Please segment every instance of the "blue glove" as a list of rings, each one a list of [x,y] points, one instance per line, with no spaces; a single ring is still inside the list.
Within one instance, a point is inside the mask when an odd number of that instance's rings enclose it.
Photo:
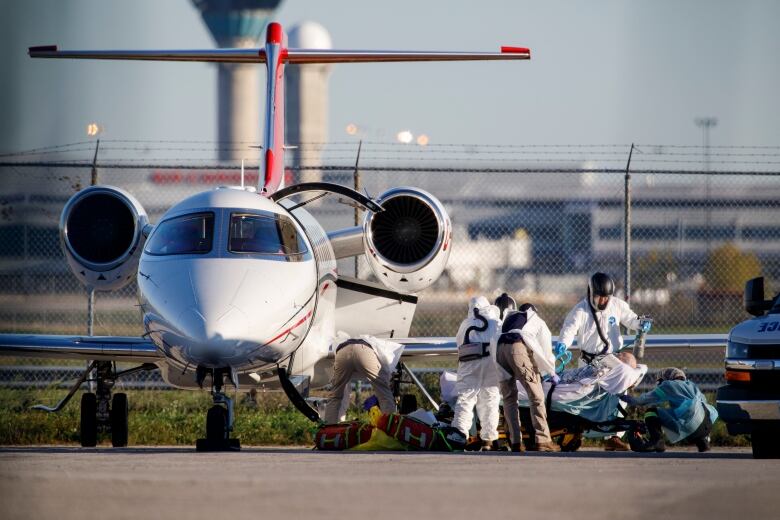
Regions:
[[[372,395],[364,401],[363,406],[363,410],[368,411],[374,406],[378,406],[379,404],[378,398],[374,395]]]
[[[559,373],[563,371],[566,365],[571,361],[572,357],[572,353],[568,349],[565,343],[561,342],[557,342],[553,348],[553,352],[555,356],[556,366],[556,372]]]
[[[626,394],[624,395],[618,395],[619,399],[632,406],[636,405],[636,398],[630,395]]]
[[[641,322],[641,330],[646,333],[650,331],[652,325],[652,321],[648,320]]]

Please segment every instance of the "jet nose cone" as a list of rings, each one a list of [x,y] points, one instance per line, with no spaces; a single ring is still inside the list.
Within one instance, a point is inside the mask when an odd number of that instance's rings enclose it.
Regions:
[[[232,308],[212,316],[205,316],[198,308],[188,308],[183,311],[177,321],[179,332],[186,342],[190,355],[194,361],[207,365],[219,366],[232,363],[235,357],[239,355],[248,332],[248,319],[239,309]]]

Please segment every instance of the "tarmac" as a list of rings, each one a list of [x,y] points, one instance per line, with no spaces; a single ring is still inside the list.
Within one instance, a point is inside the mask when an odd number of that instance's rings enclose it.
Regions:
[[[231,453],[195,453],[193,448],[169,447],[96,448],[54,447],[0,447],[0,519],[153,519],[157,518],[296,519],[439,519],[540,518],[546,520],[562,518],[606,520],[616,518],[689,519],[780,518],[780,460],[753,460],[748,448],[717,448],[705,455],[684,448],[660,454],[619,453],[590,449],[568,454],[357,452],[324,452],[303,448],[247,448]]]

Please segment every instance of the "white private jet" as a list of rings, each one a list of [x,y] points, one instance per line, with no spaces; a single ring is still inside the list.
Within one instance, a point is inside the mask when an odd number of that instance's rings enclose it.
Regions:
[[[60,403],[47,411],[59,411],[94,372],[97,392],[81,395],[81,445],[96,446],[98,432],[110,432],[113,446],[127,445],[127,395],[111,392],[115,381],[130,372],[159,368],[166,382],[181,388],[200,388],[209,377],[214,404],[207,413],[206,438],[198,440],[198,450],[239,448],[238,440],[229,438],[233,428],[232,400],[223,392],[226,379],[238,389],[282,387],[296,407],[314,421],[319,416],[304,400],[300,391],[327,385],[333,368],[328,346],[337,331],[406,339],[405,356],[456,352],[453,338],[407,338],[417,299],[414,294],[432,284],[444,270],[451,248],[451,223],[444,206],[432,195],[418,188],[401,187],[389,190],[373,200],[346,187],[324,183],[306,183],[283,187],[284,157],[284,70],[286,64],[474,60],[528,60],[531,52],[527,48],[503,47],[498,53],[286,49],[282,25],[270,23],[264,48],[187,51],[64,51],[55,46],[31,47],[29,53],[32,58],[56,58],[266,63],[267,71],[265,129],[258,187],[223,187],[192,196],[170,208],[156,225],[150,224],[142,206],[130,193],[112,186],[92,186],[77,193],[65,204],[60,221],[61,244],[72,272],[90,290],[116,290],[136,279],[145,335],[138,337],[57,336],[51,335],[0,335],[0,354],[89,360],[89,368]],[[333,192],[367,210],[363,225],[327,233],[293,196],[305,192]],[[364,254],[380,284],[339,277],[336,259]],[[136,368],[117,372],[115,361],[140,363]]]

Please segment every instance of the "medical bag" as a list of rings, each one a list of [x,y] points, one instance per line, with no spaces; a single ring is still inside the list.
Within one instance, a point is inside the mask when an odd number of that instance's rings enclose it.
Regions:
[[[383,431],[390,436],[416,449],[427,450],[431,449],[436,435],[436,433],[433,427],[415,419],[398,414],[384,414],[378,419],[377,428]]]
[[[356,421],[351,422],[327,425],[320,427],[315,436],[315,445],[317,449],[338,451],[348,449],[365,442],[369,440],[374,427],[372,425]]]

